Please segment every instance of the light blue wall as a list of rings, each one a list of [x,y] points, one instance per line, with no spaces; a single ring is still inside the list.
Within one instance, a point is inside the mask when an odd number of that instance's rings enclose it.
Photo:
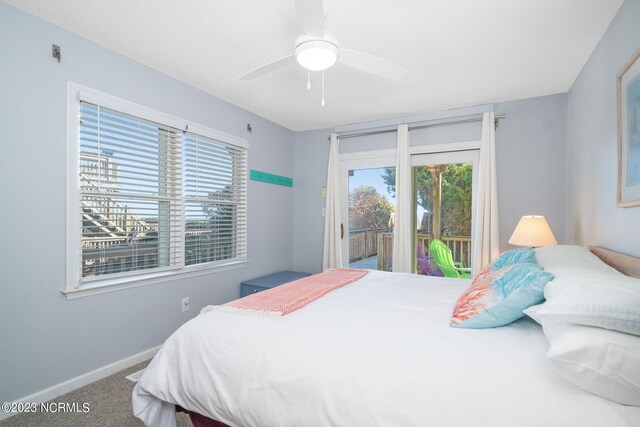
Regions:
[[[534,214],[545,216],[557,240],[561,243],[565,243],[565,203],[567,191],[566,186],[566,118],[567,98],[566,94],[561,94],[495,104],[496,114],[505,114],[507,119],[501,120],[496,132],[496,159],[497,169],[501,251],[512,248],[507,242],[522,215]]]
[[[567,128],[568,154],[568,174],[567,233],[569,241],[585,245],[598,245],[640,257],[640,207],[616,208],[617,175],[616,75],[633,54],[640,46],[640,0],[626,0],[623,4],[570,90],[568,96],[568,124]]]
[[[19,398],[160,344],[183,323],[196,315],[201,307],[239,297],[239,282],[248,278],[292,268],[293,259],[293,189],[250,181],[248,190],[249,240],[249,264],[246,268],[206,275],[68,301],[60,292],[65,286],[65,166],[66,81],[70,80],[149,107],[245,138],[250,142],[249,165],[253,168],[287,176],[294,176],[294,133],[286,129],[79,37],[0,2],[0,183],[0,245],[0,329],[0,402]],[[62,63],[57,63],[51,56],[52,42],[62,47]],[[180,299],[191,296],[192,310],[181,314]],[[254,133],[249,135],[245,129],[249,121]]]
[[[294,270],[312,273],[321,272],[322,265],[324,218],[322,213],[326,200],[322,196],[322,189],[326,184],[329,144],[327,140],[333,129],[323,129],[296,133],[295,140],[295,181],[294,250]]]
[[[544,214],[560,243],[564,241],[566,182],[565,164],[566,160],[566,94],[562,94],[496,104],[490,107],[498,114],[506,114],[507,118],[501,121],[496,133],[496,151],[499,203],[501,250],[509,250],[508,240],[521,216],[527,214]],[[331,133],[331,129],[296,133],[295,155],[296,171],[295,206],[294,265],[296,269],[313,273],[321,271],[324,221],[321,215],[325,202],[321,195],[321,189],[326,183],[328,148],[327,136]],[[411,131],[411,145],[440,144],[480,139],[481,127],[478,123],[431,128]],[[341,153],[347,153],[370,150],[395,148],[396,133],[389,133],[341,140]],[[337,131],[356,131],[360,129],[375,128],[416,120],[417,116],[336,127]],[[419,116],[420,121],[488,111],[488,105],[467,109]]]

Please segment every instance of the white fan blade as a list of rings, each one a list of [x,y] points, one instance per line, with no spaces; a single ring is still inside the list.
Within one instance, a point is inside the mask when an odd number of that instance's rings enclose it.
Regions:
[[[299,20],[305,34],[322,37],[324,36],[325,20],[325,16],[323,2],[322,0],[296,0],[295,3]]]
[[[394,63],[376,56],[358,51],[341,48],[339,58],[339,62],[345,65],[370,74],[393,80],[398,80],[406,76],[407,70],[403,67]]]
[[[291,54],[261,66],[254,69],[244,74],[239,77],[240,80],[249,80],[257,78],[281,68],[285,66],[290,64],[295,63],[295,56]]]

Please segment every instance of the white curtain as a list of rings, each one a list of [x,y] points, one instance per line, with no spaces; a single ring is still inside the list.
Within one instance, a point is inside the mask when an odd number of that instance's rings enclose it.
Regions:
[[[393,272],[411,272],[412,264],[412,247],[413,243],[412,238],[412,225],[411,216],[413,183],[412,182],[410,149],[408,125],[404,124],[398,126],[397,137],[396,184],[396,199],[395,222],[393,233],[393,263],[392,268]]]
[[[329,153],[327,180],[324,238],[323,261],[323,271],[329,268],[342,268],[342,263],[341,220],[340,215],[340,184],[339,141],[336,134],[332,132]]]
[[[479,273],[481,269],[499,255],[498,207],[495,150],[495,117],[493,112],[483,114],[483,119],[478,176],[478,187],[475,233],[473,239],[473,270],[474,274]]]

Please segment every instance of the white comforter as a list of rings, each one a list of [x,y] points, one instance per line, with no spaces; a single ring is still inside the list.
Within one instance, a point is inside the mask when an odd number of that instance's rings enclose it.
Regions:
[[[272,318],[214,311],[199,316],[184,325],[167,340],[133,390],[133,412],[149,426],[175,426],[174,404],[234,426],[506,426],[640,426],[640,408],[619,405],[581,390],[558,375],[545,356],[548,345],[540,327],[530,319],[522,319],[509,326],[484,330],[468,330],[449,327],[450,314],[456,298],[469,285],[468,281],[373,271],[359,281],[332,292],[302,309],[280,318]]]

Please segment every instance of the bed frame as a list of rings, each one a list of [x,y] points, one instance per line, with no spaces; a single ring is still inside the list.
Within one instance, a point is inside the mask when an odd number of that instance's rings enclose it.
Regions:
[[[607,249],[595,246],[590,246],[589,249],[604,262],[624,274],[628,276],[640,279],[640,258],[637,258]]]

